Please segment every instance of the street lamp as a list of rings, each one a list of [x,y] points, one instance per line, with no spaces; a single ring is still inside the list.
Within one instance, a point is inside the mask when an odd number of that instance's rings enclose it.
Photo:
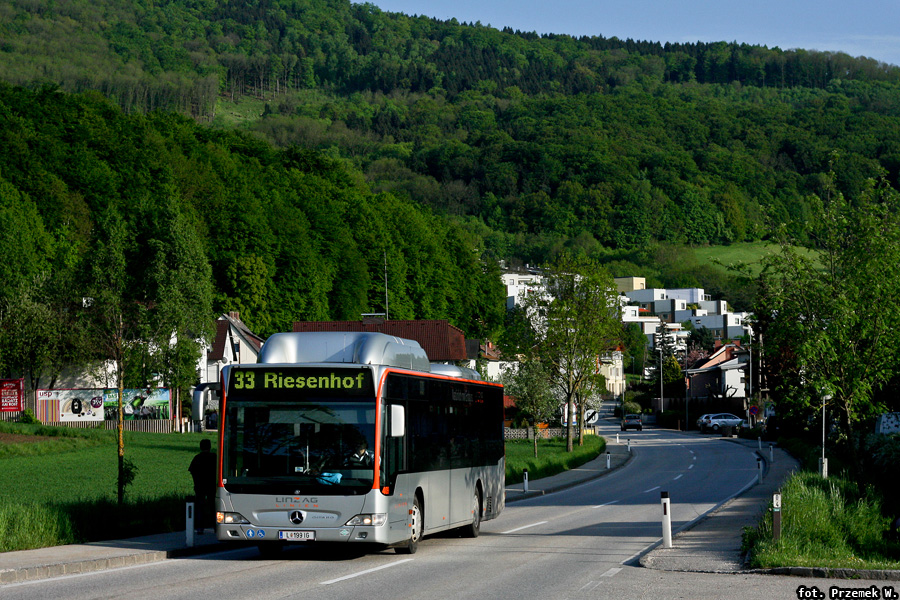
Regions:
[[[744,328],[748,335],[749,341],[748,348],[749,360],[748,377],[747,400],[747,419],[750,420],[749,409],[753,398],[752,391],[752,339],[753,331],[751,325],[746,325]]]
[[[659,368],[660,390],[660,402],[659,409],[660,411],[664,410],[664,400],[663,377],[663,364],[662,357],[663,349],[661,345],[659,348]]]

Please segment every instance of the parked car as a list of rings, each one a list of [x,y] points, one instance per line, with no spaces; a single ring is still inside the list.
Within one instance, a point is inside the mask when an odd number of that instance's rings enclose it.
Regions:
[[[716,413],[704,415],[698,421],[698,425],[701,431],[711,430],[718,433],[722,427],[730,426],[736,429],[740,428],[743,422],[743,419],[732,414],[728,413]]]
[[[704,428],[704,424],[708,418],[709,420],[709,418],[714,415],[708,413],[709,414],[704,414],[699,417],[696,422],[697,428],[702,432]]]
[[[642,418],[640,414],[626,414],[623,419],[621,425],[621,430],[625,431],[629,429],[635,429],[638,431],[642,431]]]

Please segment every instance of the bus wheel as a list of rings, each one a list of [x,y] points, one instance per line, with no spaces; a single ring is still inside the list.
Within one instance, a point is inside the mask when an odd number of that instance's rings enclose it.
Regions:
[[[416,552],[419,540],[421,539],[424,526],[422,513],[419,499],[416,495],[414,502],[412,512],[410,516],[411,518],[410,528],[411,530],[409,539],[401,545],[395,548],[396,553],[401,554],[412,554]]]
[[[280,556],[283,548],[283,544],[276,542],[270,542],[268,543],[261,543],[257,545],[258,550],[261,556],[266,559],[275,559]]]
[[[481,520],[481,503],[480,494],[477,489],[474,494],[472,511],[473,513],[473,520],[471,524],[463,527],[462,529],[464,537],[474,538],[479,537]]]

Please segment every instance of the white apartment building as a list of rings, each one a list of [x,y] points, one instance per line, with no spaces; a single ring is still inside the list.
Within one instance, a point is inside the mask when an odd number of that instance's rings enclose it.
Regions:
[[[502,274],[501,279],[506,289],[507,303],[507,310],[510,310],[519,304],[522,297],[531,293],[543,290],[543,280],[542,276],[532,272],[522,273],[511,272]]]
[[[652,288],[624,292],[624,297],[640,306],[627,306],[622,310],[642,309],[654,315],[660,321],[675,324],[689,321],[697,328],[712,329],[715,339],[730,339],[740,337],[746,334],[745,320],[751,315],[745,312],[732,312],[728,310],[728,303],[724,300],[712,300],[701,288],[665,289]],[[648,331],[650,316],[645,316],[644,333],[648,335],[656,331]]]

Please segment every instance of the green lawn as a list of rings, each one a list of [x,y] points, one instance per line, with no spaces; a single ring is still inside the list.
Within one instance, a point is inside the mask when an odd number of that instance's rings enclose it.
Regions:
[[[125,455],[137,468],[135,480],[127,489],[125,506],[116,504],[117,449],[115,432],[97,429],[73,429],[0,423],[0,432],[44,436],[41,442],[4,443],[0,455],[0,552],[124,537],[184,529],[184,501],[193,492],[192,481],[187,469],[203,437],[209,437],[215,446],[217,440],[209,434],[157,434],[125,432]],[[570,454],[565,452],[565,440],[540,440],[538,458],[534,459],[532,442],[525,440],[507,443],[507,475],[510,483],[521,481],[522,469],[527,468],[534,479],[575,467],[594,458],[604,450],[605,442],[596,436],[587,436],[583,447]]]
[[[758,275],[761,269],[761,261],[767,256],[780,253],[780,247],[776,244],[769,242],[760,241],[740,243],[724,246],[703,246],[692,249],[699,265],[710,265],[724,271],[730,266],[744,265],[748,267],[754,276]],[[808,256],[811,252],[801,247],[798,251]]]
[[[0,432],[44,436],[44,441],[20,443],[16,441],[5,443],[0,458],[0,551],[6,551],[184,530],[184,505],[186,497],[193,493],[192,480],[187,470],[192,458],[199,450],[199,441],[210,434],[157,434],[125,432],[125,456],[136,468],[136,478],[127,489],[125,505],[117,506],[117,470],[118,458],[115,432],[97,429],[73,429],[0,423]]]
[[[53,439],[42,443],[43,453],[31,454],[33,443],[6,445],[0,459],[0,499],[26,499],[37,502],[116,500],[117,450],[115,431],[88,430],[93,436],[77,443],[68,438]],[[160,434],[125,432],[125,455],[137,468],[135,480],[128,490],[128,495],[137,498],[154,497],[169,494],[188,495],[193,493],[192,481],[187,469],[193,456],[199,451],[199,440],[203,437],[211,437],[215,448],[216,440],[207,434]]]

